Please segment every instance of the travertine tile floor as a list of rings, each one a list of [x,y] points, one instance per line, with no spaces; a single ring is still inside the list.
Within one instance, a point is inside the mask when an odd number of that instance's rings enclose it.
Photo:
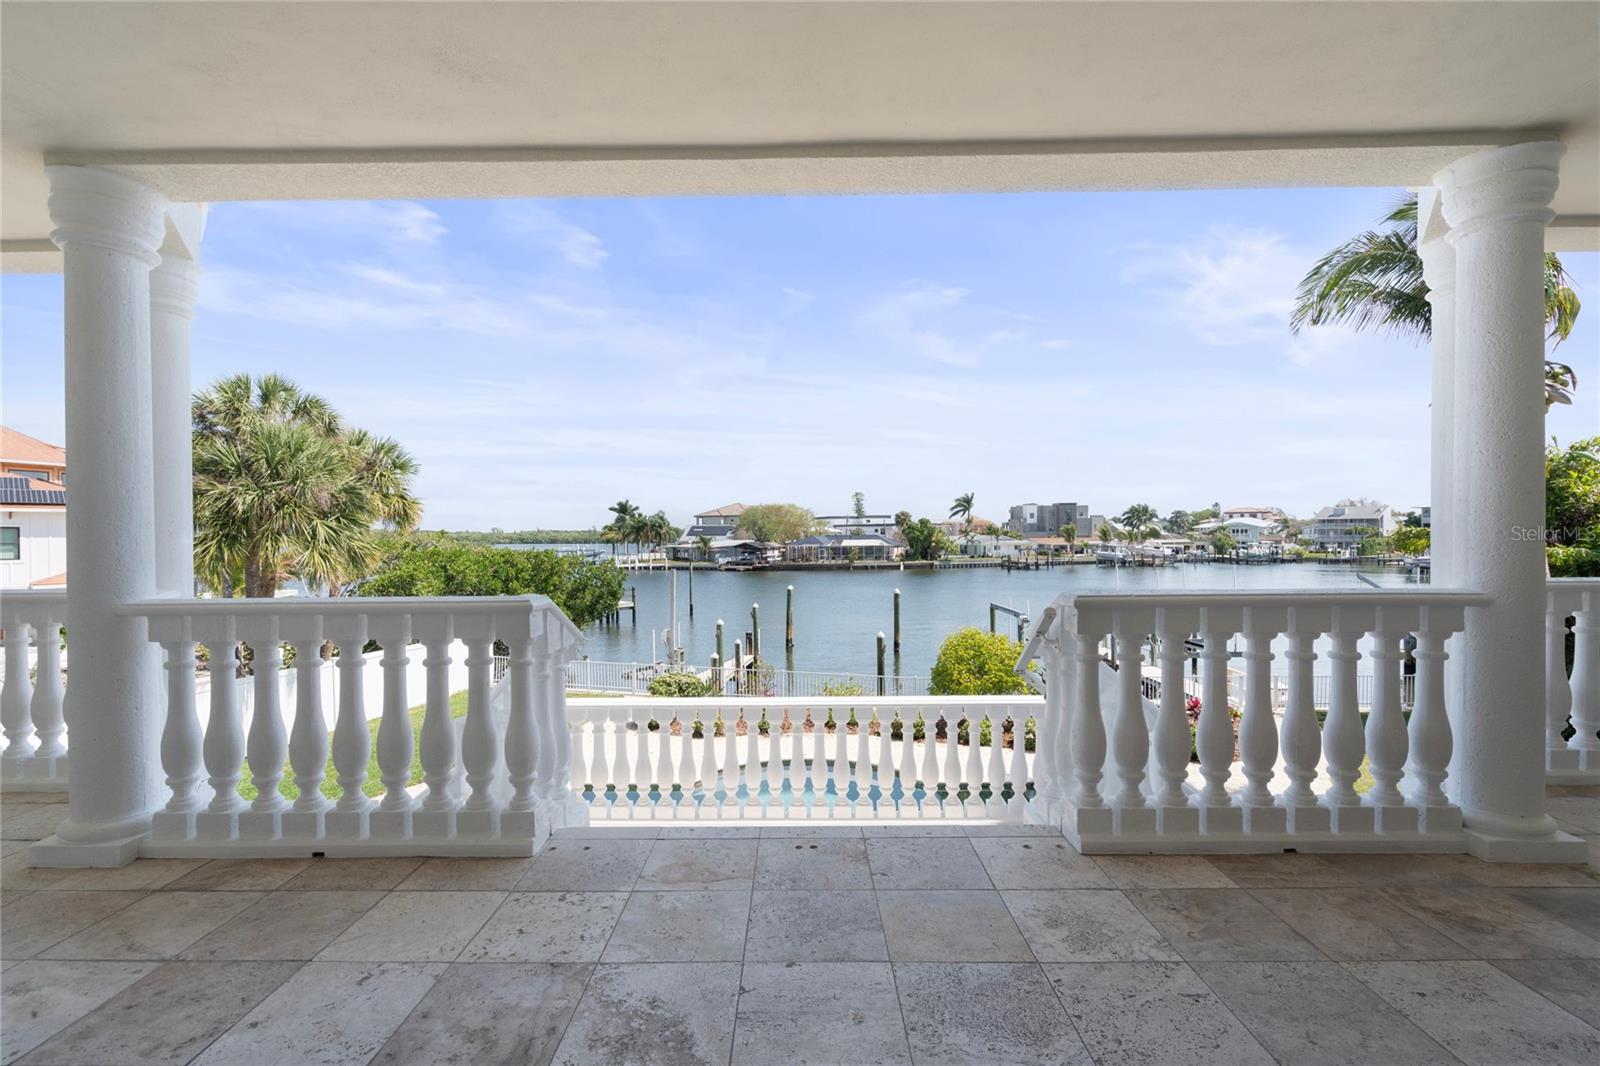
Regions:
[[[1562,1064],[1600,1063],[1600,875],[1594,868],[1487,865],[1463,856],[1081,857],[1061,840],[1019,827],[661,829],[629,827],[563,833],[535,860],[141,861],[117,871],[28,870],[21,851],[65,810],[50,797],[9,795],[0,807],[0,1062],[110,1066],[142,1064],[585,1063],[915,1064],[1098,1063]],[[1551,788],[1552,809],[1568,829],[1600,842],[1600,789]]]

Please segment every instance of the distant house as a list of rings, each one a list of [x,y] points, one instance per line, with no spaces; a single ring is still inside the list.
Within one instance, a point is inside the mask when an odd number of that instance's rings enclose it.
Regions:
[[[1222,511],[1221,517],[1224,522],[1235,519],[1253,519],[1275,524],[1282,523],[1286,517],[1281,509],[1272,507],[1250,506],[1228,507]]]
[[[963,536],[967,528],[967,520],[961,519],[949,519],[933,523],[936,527],[947,536],[953,538],[958,538]],[[970,521],[971,532],[975,534],[984,533],[991,533],[998,525],[991,520],[974,516]]]
[[[66,582],[66,452],[61,448],[5,427],[0,427],[0,589],[63,587]]]
[[[838,562],[856,560],[891,561],[903,557],[904,547],[884,536],[870,533],[854,534],[825,533],[805,537],[785,545],[785,558],[791,562]]]
[[[1027,503],[1010,507],[1006,527],[1015,533],[1028,534],[1058,535],[1063,526],[1073,526],[1077,536],[1086,538],[1093,534],[1095,516],[1091,514],[1087,505],[1070,502],[1058,502],[1047,504]]]
[[[1380,535],[1390,535],[1398,525],[1392,510],[1384,504],[1370,505],[1338,505],[1322,508],[1307,524],[1303,535],[1320,548],[1327,550],[1341,550],[1358,547],[1361,539],[1360,530],[1377,530]]]
[[[692,541],[699,536],[722,537],[731,536],[738,526],[747,507],[741,503],[734,503],[696,514],[693,523],[685,532],[679,542]]]
[[[823,524],[827,532],[844,535],[873,535],[893,539],[897,539],[898,531],[893,515],[883,514],[858,515],[829,515],[817,516],[817,520]]]
[[[732,562],[757,562],[772,561],[778,554],[776,547],[754,540],[724,536],[712,536],[707,534],[708,546],[703,549],[697,537],[685,537],[666,547],[669,558],[676,560],[722,564]]]
[[[1277,519],[1270,520],[1252,517],[1226,517],[1215,527],[1225,530],[1236,543],[1242,546],[1254,545],[1260,543],[1268,532],[1280,523]]]

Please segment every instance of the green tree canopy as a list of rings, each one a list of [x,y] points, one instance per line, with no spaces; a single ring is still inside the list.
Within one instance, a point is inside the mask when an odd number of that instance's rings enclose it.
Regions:
[[[357,586],[359,596],[493,596],[540,594],[548,596],[577,626],[587,625],[615,609],[625,585],[625,573],[608,560],[598,563],[573,555],[553,551],[487,547],[411,537],[397,541],[375,575]]]
[[[811,510],[792,503],[766,503],[747,507],[741,516],[737,532],[740,537],[763,542],[787,543],[820,531],[822,527]]]
[[[1392,547],[1403,554],[1414,556],[1425,554],[1429,549],[1431,542],[1431,532],[1427,527],[1413,526],[1401,526],[1390,538]]]
[[[931,672],[929,692],[935,695],[1027,694],[1029,690],[1025,682],[1014,671],[1024,645],[1001,634],[988,633],[970,626],[950,634],[943,642]]]
[[[1237,548],[1237,543],[1235,539],[1226,529],[1218,528],[1211,533],[1210,540],[1210,545],[1213,552],[1220,555],[1228,554]]]
[[[902,531],[907,541],[907,557],[912,560],[931,561],[939,558],[953,550],[954,546],[939,527],[925,517],[907,523]]]
[[[1546,528],[1544,533],[1552,576],[1600,576],[1600,436],[1577,441],[1565,449],[1553,440],[1546,453]]]

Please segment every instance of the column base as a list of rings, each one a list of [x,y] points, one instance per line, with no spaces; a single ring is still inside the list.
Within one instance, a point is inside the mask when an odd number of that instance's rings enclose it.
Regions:
[[[1482,860],[1492,862],[1542,863],[1563,864],[1585,864],[1588,860],[1588,844],[1584,839],[1558,830],[1542,837],[1514,837],[1468,828],[1464,833],[1469,853]]]
[[[1581,749],[1573,749],[1564,745],[1547,749],[1547,759],[1546,784],[1569,785],[1600,785],[1600,751]]]
[[[0,792],[67,792],[69,788],[69,755],[45,756],[31,755],[13,758],[0,758]]]
[[[120,867],[131,863],[139,854],[141,846],[148,838],[148,833],[139,834],[111,840],[85,843],[63,841],[57,836],[48,837],[29,846],[27,853],[27,865],[31,867],[64,868]]]

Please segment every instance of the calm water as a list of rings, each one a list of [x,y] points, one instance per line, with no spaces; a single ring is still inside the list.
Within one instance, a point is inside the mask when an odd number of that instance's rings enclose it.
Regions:
[[[775,665],[784,665],[784,590],[794,585],[796,645],[791,654],[793,669],[871,673],[875,670],[875,637],[880,629],[892,639],[893,589],[902,591],[902,650],[899,673],[926,675],[946,634],[965,626],[987,627],[990,601],[1018,608],[1034,617],[1062,592],[1292,588],[1334,590],[1364,590],[1354,567],[1311,564],[1254,565],[1185,564],[1168,567],[1131,569],[1081,565],[1036,571],[1004,571],[990,568],[931,571],[695,571],[693,617],[689,619],[689,575],[678,570],[679,630],[690,663],[704,666],[714,651],[715,621],[726,620],[726,652],[750,627],[750,605],[759,603],[764,658]],[[665,652],[658,634],[669,625],[671,572],[629,573],[628,585],[636,589],[639,608],[636,626],[624,615],[620,626],[589,626],[582,654],[607,661],[651,661],[653,629],[658,655]],[[1402,570],[1373,567],[1360,571],[1380,585],[1402,587],[1410,583]],[[997,621],[1002,629],[1015,623],[1002,614]]]

